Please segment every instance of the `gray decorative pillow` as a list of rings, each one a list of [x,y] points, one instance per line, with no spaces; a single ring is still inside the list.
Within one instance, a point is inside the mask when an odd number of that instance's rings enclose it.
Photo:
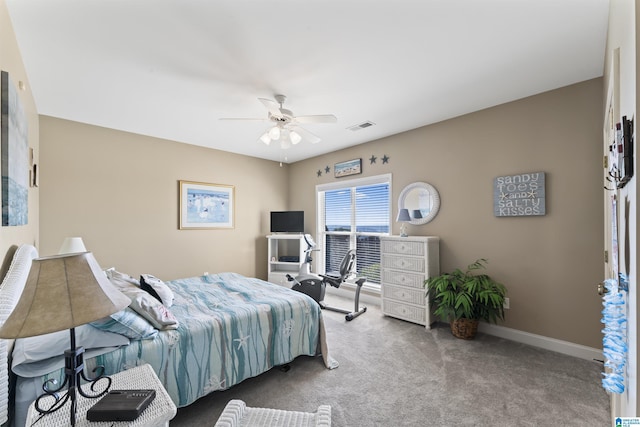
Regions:
[[[168,308],[172,306],[174,298],[174,295],[172,291],[163,281],[152,275],[148,274],[142,274],[139,281],[141,289],[146,291],[161,302],[164,306]]]

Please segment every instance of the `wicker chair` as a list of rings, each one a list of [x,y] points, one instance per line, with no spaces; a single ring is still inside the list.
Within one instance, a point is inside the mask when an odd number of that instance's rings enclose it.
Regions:
[[[331,427],[331,408],[328,404],[319,406],[317,412],[313,413],[281,410],[265,408],[255,408],[247,407],[244,401],[235,399],[228,402],[226,406],[215,425],[215,427],[239,427],[243,426],[260,427],[276,426],[289,427]]]

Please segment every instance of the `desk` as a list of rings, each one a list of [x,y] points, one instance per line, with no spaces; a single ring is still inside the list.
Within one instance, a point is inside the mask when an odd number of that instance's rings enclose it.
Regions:
[[[105,422],[91,422],[86,419],[86,413],[100,398],[88,399],[78,395],[77,400],[76,427],[148,427],[169,426],[169,422],[177,413],[176,407],[150,365],[145,364],[110,376],[112,383],[110,389],[156,389],[156,395],[153,401],[136,420],[129,422],[125,421],[115,422],[111,421]],[[45,415],[39,420],[38,419],[41,415],[35,408],[33,402],[29,408],[26,423],[26,427],[65,427],[69,425],[70,416],[69,411],[71,406],[68,401],[63,408],[53,413]],[[42,406],[46,407],[46,400]],[[85,390],[89,385],[84,385]]]

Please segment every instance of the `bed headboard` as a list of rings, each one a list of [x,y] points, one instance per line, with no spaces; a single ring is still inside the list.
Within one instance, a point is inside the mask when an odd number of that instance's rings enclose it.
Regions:
[[[32,260],[38,256],[36,248],[31,245],[21,245],[15,252],[4,279],[0,285],[0,325],[2,325],[12,311],[19,299],[22,292],[31,267]],[[9,354],[12,348],[13,340],[8,340],[0,339],[0,424],[6,423],[8,419],[9,399]]]

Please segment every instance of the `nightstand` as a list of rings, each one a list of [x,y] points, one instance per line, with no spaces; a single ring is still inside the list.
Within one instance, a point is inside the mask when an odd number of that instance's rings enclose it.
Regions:
[[[166,391],[155,373],[149,364],[135,367],[110,376],[112,383],[110,389],[155,389],[156,395],[153,401],[136,420],[130,422],[124,421],[116,422],[110,421],[106,422],[91,422],[86,419],[86,412],[102,398],[90,399],[79,396],[77,400],[78,406],[76,414],[76,427],[118,427],[122,426],[139,427],[148,427],[169,426],[169,421],[177,414],[177,408]],[[53,413],[45,415],[39,420],[37,419],[42,416],[35,408],[34,403],[30,405],[27,416],[26,426],[59,427],[65,427],[69,425],[70,416],[69,411],[71,406],[68,401],[63,408]],[[82,385],[86,388],[90,386]]]

